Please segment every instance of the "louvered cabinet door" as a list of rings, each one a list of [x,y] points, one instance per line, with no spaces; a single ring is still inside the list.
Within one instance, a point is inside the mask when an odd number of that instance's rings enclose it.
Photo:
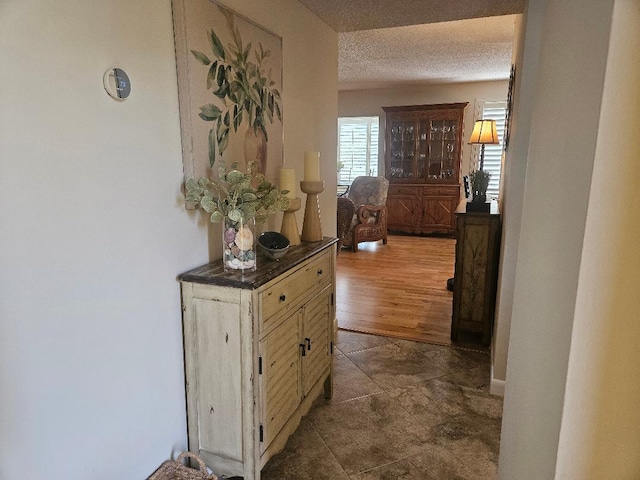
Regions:
[[[295,312],[259,342],[259,351],[262,371],[259,375],[261,393],[262,441],[260,445],[260,454],[266,450],[300,403],[302,395],[300,389],[301,368],[300,325],[300,312]]]
[[[303,320],[302,325],[304,356],[302,356],[302,384],[303,396],[306,396],[325,371],[329,368],[331,355],[330,350],[329,329],[331,325],[331,296],[332,292],[331,288],[326,288],[303,308]]]

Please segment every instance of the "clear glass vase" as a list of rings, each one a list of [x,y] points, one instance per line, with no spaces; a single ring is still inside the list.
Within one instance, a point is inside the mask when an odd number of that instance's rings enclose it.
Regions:
[[[255,219],[234,221],[227,217],[224,218],[222,233],[222,258],[225,271],[240,271],[244,272],[255,271],[257,266],[256,249]]]

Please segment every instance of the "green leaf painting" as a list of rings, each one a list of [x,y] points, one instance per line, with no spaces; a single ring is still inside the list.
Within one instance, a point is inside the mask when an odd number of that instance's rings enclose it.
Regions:
[[[206,31],[207,43],[211,51],[206,53],[196,50],[189,50],[197,62],[207,69],[203,72],[204,84],[216,103],[208,103],[200,106],[199,116],[202,121],[215,122],[208,136],[208,153],[209,165],[213,166],[217,157],[221,157],[229,144],[229,135],[237,133],[242,124],[246,123],[256,134],[260,132],[268,143],[267,125],[277,121],[282,123],[281,95],[272,76],[273,66],[268,64],[272,56],[271,50],[265,48],[260,41],[243,39],[234,14],[221,7],[216,7],[226,20],[226,38],[231,40],[225,44],[221,39],[221,31],[211,28]]]
[[[213,30],[210,30],[210,36],[211,46],[214,53],[219,59],[224,61],[226,56],[224,47],[217,36]]]
[[[209,162],[209,166],[212,168],[215,162],[215,151],[216,141],[215,134],[213,128],[209,131],[208,140],[208,150],[209,154],[208,156]]]
[[[211,63],[209,59],[206,55],[202,53],[197,51],[191,50],[192,54],[194,55],[196,59],[204,65],[208,65]]]
[[[208,104],[201,107],[200,106],[201,112],[199,115],[203,120],[208,121],[212,121],[216,120],[221,115],[221,111],[216,105]]]

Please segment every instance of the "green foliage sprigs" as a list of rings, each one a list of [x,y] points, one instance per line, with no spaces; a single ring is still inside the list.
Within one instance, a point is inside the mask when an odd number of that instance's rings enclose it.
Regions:
[[[264,223],[273,213],[286,210],[289,204],[289,199],[284,196],[289,192],[287,190],[280,191],[277,187],[266,180],[263,174],[259,173],[253,174],[256,170],[256,162],[250,163],[247,174],[237,170],[237,163],[232,164],[230,171],[227,171],[226,165],[222,160],[218,169],[218,179],[203,177],[198,180],[192,178],[185,181],[186,201],[197,205],[210,215],[210,222],[215,223],[220,223],[226,215],[232,222],[247,221],[254,218],[257,223]]]
[[[191,52],[199,63],[209,67],[206,80],[207,88],[217,97],[222,100],[224,106],[221,108],[213,104],[207,104],[200,107],[200,118],[208,122],[215,122],[209,133],[209,162],[212,167],[216,157],[216,145],[220,157],[228,146],[230,129],[236,132],[245,117],[256,133],[260,129],[268,142],[265,119],[272,123],[275,115],[282,122],[282,116],[280,104],[281,95],[271,77],[272,71],[265,72],[265,61],[271,54],[271,50],[265,50],[261,43],[253,52],[254,61],[250,60],[252,42],[244,46],[238,29],[230,12],[221,8],[234,41],[225,48],[213,29],[208,32],[209,42],[214,58],[210,59],[206,54],[193,50]]]
[[[470,182],[474,200],[484,202],[486,198],[486,191],[487,191],[491,175],[491,173],[483,170],[475,170],[470,173]]]

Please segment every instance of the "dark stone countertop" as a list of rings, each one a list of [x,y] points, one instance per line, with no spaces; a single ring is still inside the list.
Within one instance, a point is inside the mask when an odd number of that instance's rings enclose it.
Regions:
[[[295,266],[303,262],[317,253],[337,242],[337,238],[325,237],[319,242],[303,242],[299,245],[290,248],[280,260],[273,260],[266,257],[258,246],[257,267],[256,271],[242,273],[241,271],[235,272],[225,272],[221,259],[212,262],[183,273],[178,276],[178,280],[182,282],[190,282],[246,289],[256,289]]]

